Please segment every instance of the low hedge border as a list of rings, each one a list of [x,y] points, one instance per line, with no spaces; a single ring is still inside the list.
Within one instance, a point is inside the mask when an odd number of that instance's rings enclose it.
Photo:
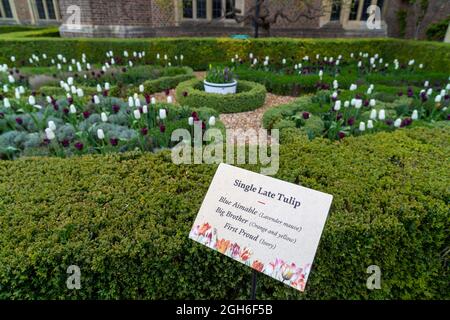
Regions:
[[[177,85],[185,81],[195,78],[195,76],[192,69],[188,67],[182,67],[185,73],[171,76],[164,76],[157,79],[152,80],[148,80],[143,83],[145,90],[145,92],[151,94],[163,91],[168,89],[172,89],[177,87]],[[137,86],[128,90],[128,94],[132,94],[139,91]]]
[[[176,97],[178,102],[182,105],[186,105],[192,107],[206,107],[214,109],[221,113],[236,113],[254,110],[260,107],[264,104],[266,95],[266,90],[263,85],[249,81],[239,80],[238,83],[237,93],[224,95],[219,94],[207,93],[203,90],[203,82],[197,79],[193,79],[179,84],[176,89]]]
[[[427,70],[441,72],[450,72],[450,44],[433,42],[390,39],[302,39],[274,38],[252,39],[243,41],[227,38],[174,38],[128,39],[55,38],[45,37],[45,32],[39,32],[33,37],[32,33],[12,33],[3,35],[0,39],[0,63],[10,63],[9,56],[19,54],[25,57],[29,57],[33,54],[47,53],[50,57],[61,53],[69,59],[74,58],[79,59],[82,53],[87,53],[90,63],[103,63],[105,59],[105,53],[110,50],[120,53],[126,50],[146,51],[145,64],[155,63],[157,53],[166,54],[170,57],[183,54],[184,58],[183,63],[191,67],[195,70],[206,70],[210,64],[227,62],[237,54],[241,57],[247,57],[250,52],[257,56],[263,57],[269,55],[274,62],[289,57],[299,62],[305,55],[314,56],[319,53],[323,56],[350,55],[350,53],[367,52],[372,55],[377,53],[387,61],[397,59],[403,63],[407,63],[411,59],[415,59],[417,63],[424,63]],[[46,30],[51,36],[54,31]]]
[[[251,269],[188,239],[190,229],[216,169],[217,165],[174,165],[169,151],[156,154],[133,153],[63,159],[51,158],[25,158],[14,161],[0,161],[0,299],[248,299]],[[449,299],[448,280],[450,276],[448,258],[444,253],[449,244],[449,171],[442,163],[448,163],[450,151],[450,129],[417,129],[359,137],[350,137],[339,143],[318,139],[309,142],[303,137],[286,131],[282,135],[280,166],[277,178],[332,194],[334,198],[331,211],[325,226],[305,293],[300,293],[266,276],[260,276],[257,294],[258,299]],[[70,264],[81,267],[81,290],[67,290],[67,268]],[[368,290],[366,270],[371,264],[381,267],[381,290]],[[243,168],[260,171],[255,165]]]

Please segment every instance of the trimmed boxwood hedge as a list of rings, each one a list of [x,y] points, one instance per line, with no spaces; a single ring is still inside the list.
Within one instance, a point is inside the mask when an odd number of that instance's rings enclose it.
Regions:
[[[172,163],[170,153],[166,151],[158,154],[142,154],[134,153],[64,159],[50,158],[28,158],[0,163],[0,299],[242,299],[250,296],[251,269],[188,239],[188,234],[217,166],[213,165],[176,165]],[[448,259],[449,202],[450,196],[448,167],[450,130],[418,128],[347,139],[337,143],[319,138],[309,143],[305,137],[285,130],[282,136],[280,167],[277,178],[332,194],[334,198],[331,211],[325,226],[306,291],[302,294],[266,276],[259,277],[257,298],[265,299],[449,299],[448,281],[450,277]],[[382,272],[380,290],[368,290],[366,268],[371,265],[378,265]],[[67,290],[68,265],[78,265],[81,269],[81,290]],[[243,166],[258,172],[257,166]]]
[[[179,84],[176,89],[176,97],[178,102],[182,105],[186,105],[192,107],[206,107],[214,109],[222,113],[234,113],[254,110],[260,107],[264,104],[266,95],[266,90],[264,86],[260,84],[252,82],[241,80],[238,81],[237,93],[224,95],[204,92],[203,81],[197,79],[193,79]]]
[[[424,63],[427,71],[450,72],[450,44],[424,41],[412,41],[386,38],[380,39],[306,39],[272,38],[241,40],[226,38],[171,38],[129,39],[55,38],[45,37],[45,32],[32,31],[28,33],[14,33],[6,34],[0,37],[0,63],[8,63],[11,55],[26,57],[24,61],[33,54],[44,53],[54,56],[62,54],[69,58],[80,58],[82,53],[86,53],[91,63],[103,63],[105,59],[105,52],[111,50],[120,53],[126,50],[146,50],[145,62],[149,64],[156,63],[156,53],[166,54],[170,57],[180,54],[184,54],[184,64],[189,66],[196,70],[206,70],[210,64],[221,63],[228,61],[237,54],[241,57],[247,57],[249,52],[261,57],[269,55],[273,61],[280,61],[284,58],[292,58],[298,61],[305,55],[314,56],[317,52],[324,56],[335,56],[339,53],[346,57],[352,52],[356,53],[362,51],[373,55],[377,53],[387,61],[397,58],[403,63],[407,63],[411,59],[415,59],[417,63]],[[52,36],[52,29],[45,31]]]

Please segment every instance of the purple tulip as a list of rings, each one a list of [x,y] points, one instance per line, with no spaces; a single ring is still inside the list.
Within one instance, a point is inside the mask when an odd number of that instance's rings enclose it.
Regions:
[[[151,103],[151,96],[149,94],[145,93],[144,95],[145,97],[146,103],[149,104]]]
[[[18,125],[22,125],[23,123],[23,119],[19,117],[18,116],[15,120]]]
[[[351,126],[353,125],[355,121],[354,117],[350,117],[347,121],[348,125]]]
[[[346,137],[344,136],[346,136],[344,132],[340,131],[338,134],[339,139],[342,139]]]
[[[148,129],[149,128],[145,127],[141,129],[141,133],[144,137],[145,136],[148,134]]]
[[[161,124],[160,127],[160,132],[163,133],[165,132],[166,128],[164,124]]]
[[[74,147],[78,150],[80,151],[83,150],[84,146],[83,143],[79,142],[78,142],[74,144]]]
[[[450,121],[450,114],[448,114],[447,117],[447,121]]]
[[[398,93],[399,98],[400,97],[403,96],[403,92],[401,91],[399,92]]]
[[[61,142],[61,143],[63,147],[67,148],[70,144],[69,140],[65,139]]]
[[[112,138],[111,137],[110,142],[112,146],[117,146],[119,141],[117,138]]]
[[[88,111],[84,111],[83,113],[83,117],[86,119],[88,119],[90,115],[90,112]]]
[[[113,104],[112,109],[114,113],[118,113],[120,110],[120,106],[116,105],[114,105]]]

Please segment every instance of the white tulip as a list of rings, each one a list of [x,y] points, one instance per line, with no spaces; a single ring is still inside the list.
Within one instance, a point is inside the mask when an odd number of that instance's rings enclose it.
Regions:
[[[373,127],[373,121],[372,120],[368,120],[367,124],[367,128],[369,129],[373,129],[374,125]]]
[[[8,78],[9,83],[12,83],[10,84],[15,83],[15,80],[13,76],[11,75],[9,75]]]
[[[20,92],[18,88],[16,88],[15,91],[15,98],[19,100],[21,97],[21,96]]]
[[[4,84],[6,85],[3,85],[3,92],[6,93],[9,91],[8,85]]]
[[[167,116],[166,110],[164,109],[160,109],[159,112],[159,118],[162,120],[164,120]]]
[[[128,99],[128,103],[129,107],[134,107],[134,101],[133,97],[129,97]]]
[[[370,99],[369,104],[371,107],[375,107],[376,103],[376,100],[374,99]]]
[[[419,64],[419,68],[422,69],[423,68],[423,64]]]
[[[362,105],[362,100],[360,99],[355,99],[355,107],[356,109],[360,109]]]
[[[69,85],[73,85],[74,81],[73,77],[69,77],[67,80],[67,84]]]
[[[29,95],[28,103],[33,106],[34,105],[36,104],[36,101],[34,96],[32,94],[30,97]]]
[[[77,111],[75,106],[72,104],[71,106],[70,104],[69,111],[71,114],[76,114]]]
[[[344,103],[344,107],[347,108],[350,106],[350,102],[349,101],[345,101]]]
[[[144,114],[147,114],[148,112],[148,106],[146,105],[145,104],[142,108]]]
[[[96,95],[94,95],[93,99],[94,97],[94,104],[100,104],[100,100],[98,96]]]
[[[399,128],[401,125],[402,120],[399,118],[395,120],[394,125],[396,128]]]
[[[216,122],[216,118],[213,116],[212,115],[209,119],[209,126],[215,126]]]
[[[282,59],[282,64],[285,65],[286,63],[286,59]]]
[[[418,113],[418,111],[417,110],[413,110],[413,112],[411,118],[413,120],[417,120],[419,118]]]
[[[370,87],[367,91],[367,95],[371,95],[372,94],[372,90]]]
[[[98,129],[97,131],[97,135],[98,139],[102,140],[105,139],[105,135],[103,130],[102,129]]]
[[[442,96],[441,95],[437,95],[435,98],[435,102],[438,103],[440,103],[442,99]]]
[[[102,122],[106,123],[108,120],[107,114],[104,112],[101,113],[101,118]]]
[[[3,104],[5,108],[10,108],[11,106],[10,102],[8,98],[4,98],[3,100]]]
[[[16,60],[15,56],[11,56],[10,60],[13,62],[17,61]]]
[[[142,93],[143,93],[145,89],[144,87],[145,86],[141,84],[139,87],[139,91]]]
[[[168,96],[167,99],[167,103],[173,103],[173,99],[172,96]]]
[[[71,88],[71,93],[74,94],[78,93],[77,92],[77,88],[75,86],[71,86],[70,90]]]
[[[104,86],[105,88],[105,90],[109,91],[110,89],[110,83],[106,82]]]
[[[55,121],[48,121],[48,128],[52,130],[52,131],[56,131],[56,126],[54,122]]]
[[[77,96],[79,97],[83,97],[84,96],[84,92],[83,89],[79,88],[77,90]]]
[[[141,114],[139,109],[137,109],[133,111],[135,119],[139,120],[141,118]]]
[[[355,91],[357,89],[357,85],[355,84],[351,84],[350,89],[350,91]]]
[[[54,140],[56,138],[55,134],[50,128],[46,128],[45,131],[46,138],[49,140]]]
[[[424,87],[428,87],[429,85],[429,81],[425,81],[424,86]]]
[[[377,111],[376,109],[372,109],[370,115],[370,119],[375,120],[377,117]]]
[[[366,127],[365,122],[360,122],[359,127],[359,131],[363,132],[364,130],[365,132]]]
[[[193,117],[189,117],[188,119],[188,123],[191,127],[194,123],[194,121]]]
[[[69,72],[73,72],[73,67],[71,66],[69,66],[68,69]]]
[[[432,94],[433,90],[434,89],[430,88],[427,90],[427,95],[430,96]]]
[[[249,56],[250,59],[253,59],[254,55],[253,57],[253,53],[250,53]]]
[[[141,102],[139,98],[136,98],[134,102],[135,106],[137,107],[141,107]]]
[[[338,82],[339,81],[335,80],[333,82],[333,88],[336,89],[337,89],[339,85],[338,86]]]
[[[156,99],[157,98],[153,97],[151,99],[151,104],[154,105],[156,104]]]
[[[379,112],[378,117],[378,119],[383,121],[383,119],[384,121],[386,117],[385,113],[385,110],[383,109],[382,108]]]
[[[341,108],[341,101],[339,100],[338,99],[335,103],[334,109],[335,111],[339,111]]]
[[[50,103],[48,104],[52,103],[52,100],[50,96],[46,96],[47,103]]]
[[[450,83],[448,83],[446,87],[446,90],[450,90]]]

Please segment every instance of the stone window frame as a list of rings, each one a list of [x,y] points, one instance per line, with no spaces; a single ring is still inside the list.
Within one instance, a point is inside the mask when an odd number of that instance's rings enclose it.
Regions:
[[[46,0],[42,0],[46,17],[45,18],[41,18],[40,19],[36,1],[37,0],[33,0],[32,3],[32,7],[33,15],[35,19],[35,21],[48,22],[60,22],[61,20],[61,15],[60,13],[58,0],[52,0],[53,5],[53,9],[55,13],[56,19],[51,19],[47,17],[49,17],[49,13],[48,9],[47,2]]]
[[[5,10],[3,6],[3,2],[0,0],[0,11],[1,15],[0,20],[3,21],[9,21],[14,22],[12,21],[17,21],[17,15],[14,1],[12,0],[8,0],[12,15],[12,17],[6,17]]]
[[[179,20],[182,22],[190,21],[195,22],[212,22],[216,19],[213,16],[213,0],[206,0],[206,18],[197,18],[197,0],[192,0],[192,18],[188,18],[184,17],[184,9],[183,0],[179,0],[178,5],[180,9]],[[236,7],[240,8],[243,12],[245,5],[245,0],[236,0]],[[224,19],[218,19],[218,21],[228,23],[237,23],[234,18],[229,18],[225,17]],[[222,0],[222,8],[226,8],[226,0]]]

